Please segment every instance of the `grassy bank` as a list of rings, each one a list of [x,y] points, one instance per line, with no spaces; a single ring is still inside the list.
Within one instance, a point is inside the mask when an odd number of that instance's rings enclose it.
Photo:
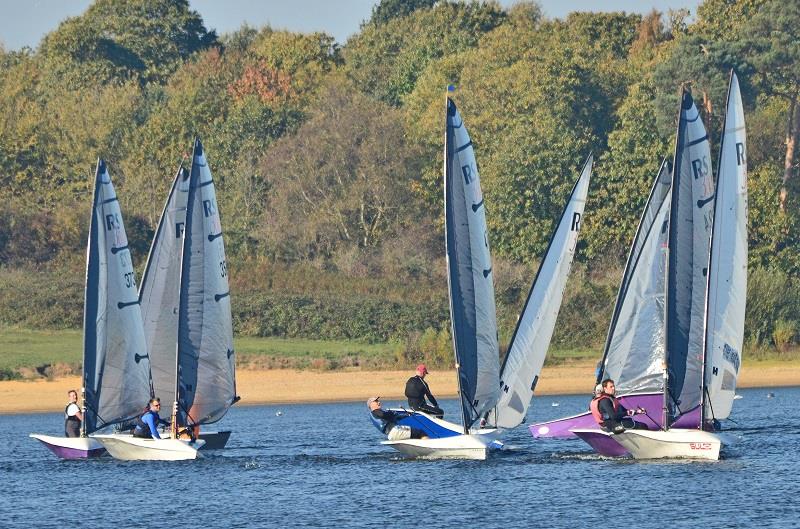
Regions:
[[[404,369],[410,367],[403,354],[402,344],[390,343],[364,343],[355,341],[331,340],[290,339],[266,337],[237,336],[234,341],[238,357],[237,366],[246,369],[309,369],[325,371],[351,367],[382,370],[391,369]],[[0,331],[0,374],[4,379],[50,377],[79,373],[82,354],[82,336],[79,330],[35,330],[7,328]],[[556,365],[569,362],[597,359],[599,352],[592,350],[564,349],[550,352],[547,364]]]

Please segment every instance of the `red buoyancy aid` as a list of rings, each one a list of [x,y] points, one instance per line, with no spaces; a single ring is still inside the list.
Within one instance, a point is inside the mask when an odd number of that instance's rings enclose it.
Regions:
[[[602,425],[604,421],[600,412],[599,408],[599,404],[601,400],[607,398],[611,400],[614,407],[615,414],[617,412],[619,405],[617,399],[607,394],[604,393],[599,396],[594,398],[590,403],[590,410],[593,417],[598,425]]]

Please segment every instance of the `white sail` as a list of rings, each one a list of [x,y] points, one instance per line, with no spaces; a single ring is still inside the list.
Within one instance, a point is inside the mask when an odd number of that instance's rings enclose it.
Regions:
[[[465,428],[469,427],[477,418],[494,407],[498,400],[499,356],[492,268],[486,223],[484,202],[472,144],[462,119],[454,103],[447,98],[447,114],[445,152],[445,226],[451,320]]]
[[[614,314],[609,329],[602,368],[599,379],[610,378],[616,381],[618,394],[662,392],[662,366],[664,355],[664,313],[665,265],[664,254],[667,241],[667,220],[669,215],[670,191],[672,176],[669,163],[664,161],[653,185],[631,248],[618,295]]]
[[[747,282],[747,183],[746,140],[744,114],[737,76],[732,72],[729,86],[727,108],[720,152],[709,273],[707,320],[705,380],[710,402],[706,402],[705,416],[724,420],[731,412],[741,360],[743,340]]]
[[[118,200],[104,161],[98,160],[95,178],[95,188],[87,258],[84,321],[84,382],[87,411],[83,423],[86,434],[133,417],[140,411],[150,396],[150,372],[132,262]]]
[[[235,401],[236,395],[234,371],[235,363],[228,273],[220,220],[213,179],[205,157],[203,147],[199,140],[195,140],[186,212],[186,220],[180,282],[180,299],[178,325],[178,395],[180,422],[186,424],[206,424],[219,420]]]
[[[502,428],[514,428],[523,422],[551,340],[575,252],[591,175],[593,157],[590,155],[573,190],[548,247],[530,291],[511,341],[501,374],[500,385],[500,398],[496,407],[495,426]]]
[[[161,216],[151,247],[140,288],[139,295],[145,332],[145,339],[150,358],[154,395],[169,401],[174,397],[176,374],[176,349],[178,330],[179,283],[181,260],[181,251],[185,226],[186,208],[189,186],[189,171],[181,165],[175,177]],[[167,419],[171,414],[171,406],[162,406],[161,417]]]

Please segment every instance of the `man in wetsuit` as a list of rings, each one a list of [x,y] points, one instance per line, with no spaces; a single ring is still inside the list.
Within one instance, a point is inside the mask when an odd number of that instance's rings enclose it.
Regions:
[[[424,439],[428,438],[423,431],[418,429],[396,424],[404,417],[408,415],[406,413],[400,414],[394,411],[382,409],[382,404],[379,397],[373,397],[367,400],[367,404],[372,416],[380,422],[381,426],[381,431],[386,434],[389,440],[397,440],[410,438],[417,439]]]
[[[69,401],[65,408],[65,436],[69,438],[75,438],[80,437],[80,432],[83,415],[77,403],[78,396],[76,390],[69,390],[68,395]]]
[[[411,377],[406,383],[405,392],[410,407],[414,410],[421,411],[440,418],[443,417],[443,411],[438,406],[437,402],[424,378],[428,371],[425,364],[419,364],[416,369],[416,375]],[[426,401],[426,397],[430,403],[429,405]]]
[[[590,410],[595,420],[603,430],[615,433],[621,433],[625,431],[626,426],[622,421],[627,418],[627,428],[636,428],[636,422],[629,418],[638,413],[644,413],[644,409],[638,408],[635,410],[628,410],[615,398],[615,382],[611,379],[605,379],[602,383],[602,392],[593,399],[590,404]]]
[[[152,398],[149,402],[147,411],[137,419],[133,433],[133,437],[161,439],[157,428],[159,423],[167,425],[169,423],[159,417],[160,405],[160,399],[156,398]]]

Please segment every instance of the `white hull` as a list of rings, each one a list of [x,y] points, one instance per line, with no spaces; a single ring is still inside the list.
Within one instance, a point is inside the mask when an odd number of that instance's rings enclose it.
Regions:
[[[683,458],[692,459],[718,460],[722,441],[718,435],[700,430],[688,429],[672,429],[667,431],[629,430],[614,436],[615,440],[629,451],[635,459]]]
[[[407,456],[431,459],[462,459],[485,460],[487,456],[488,443],[484,436],[471,434],[467,435],[462,434],[456,436],[433,439],[411,439],[395,441],[383,441],[382,444],[390,446]]]
[[[173,439],[169,438],[163,439],[151,439],[139,438],[124,434],[115,434],[111,435],[99,435],[92,437],[98,440],[115,459],[126,460],[147,460],[166,461],[189,460],[198,458],[198,449],[203,446],[204,441],[200,440],[192,442],[187,440]]]

